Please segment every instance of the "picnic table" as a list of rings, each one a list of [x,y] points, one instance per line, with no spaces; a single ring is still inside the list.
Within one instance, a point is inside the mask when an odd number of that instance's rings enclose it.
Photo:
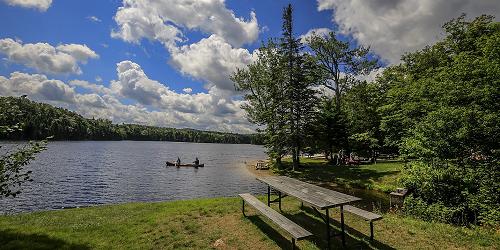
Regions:
[[[268,207],[271,203],[278,202],[279,204],[279,208],[281,211],[281,198],[287,196],[292,196],[302,201],[302,207],[304,202],[305,203],[311,206],[318,214],[322,218],[326,225],[326,234],[328,245],[328,249],[330,247],[331,234],[329,208],[340,207],[341,221],[341,230],[340,234],[343,246],[345,246],[344,212],[344,205],[360,200],[362,199],[356,197],[321,187],[284,176],[267,176],[265,177],[259,177],[256,179],[268,185],[267,202]],[[278,192],[278,198],[274,200],[270,200],[271,192],[271,188]],[[326,214],[324,215],[317,210],[324,210]]]

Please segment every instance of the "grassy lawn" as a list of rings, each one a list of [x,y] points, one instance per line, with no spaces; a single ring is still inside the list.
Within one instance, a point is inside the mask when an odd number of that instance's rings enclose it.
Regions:
[[[0,216],[0,245],[2,249],[172,249],[192,248],[201,249],[214,248],[233,249],[270,249],[289,248],[289,236],[280,231],[276,226],[262,216],[258,216],[253,209],[247,208],[248,218],[242,217],[240,198],[215,198],[155,203],[136,203],[54,211],[39,212],[9,216]],[[368,222],[346,213],[347,237],[347,248],[352,249],[368,248],[387,249],[427,249],[431,248],[468,249],[494,249],[500,245],[500,233],[481,229],[469,229],[437,223],[431,223],[386,213],[383,220],[375,222],[375,242],[370,244],[367,239],[369,232]],[[314,237],[298,242],[299,249],[320,249],[325,247],[324,234],[324,226],[312,209],[300,209],[298,201],[288,197],[284,201],[283,211],[286,216],[313,233]],[[337,248],[341,246],[340,238],[335,238],[332,247]],[[339,218],[338,211],[333,210],[333,218]],[[219,242],[219,246],[214,246],[215,242]],[[333,224],[338,228],[338,222]]]
[[[377,190],[385,192],[393,191],[398,186],[397,183],[398,176],[405,163],[397,161],[380,161],[376,164],[370,164],[355,166],[338,166],[330,165],[325,159],[301,158],[301,168],[291,171],[291,159],[286,158],[284,162],[287,167],[285,170],[275,170],[276,174],[289,176],[310,182],[321,183],[334,183],[342,186],[351,187],[356,187]]]

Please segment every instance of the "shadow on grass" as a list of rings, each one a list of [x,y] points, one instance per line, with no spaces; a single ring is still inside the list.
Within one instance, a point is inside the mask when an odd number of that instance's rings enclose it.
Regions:
[[[270,222],[267,222],[261,219],[260,214],[257,214],[253,215],[248,215],[245,218],[249,220],[255,225],[263,232],[272,240],[282,249],[290,249],[292,248],[291,237],[287,238],[284,236],[270,225]]]
[[[326,233],[326,225],[316,212],[311,207],[304,206],[301,212],[293,214],[283,213],[286,217],[305,228],[307,230],[314,234],[313,243],[321,249],[327,248]],[[377,233],[375,227],[375,238],[371,243],[369,239],[369,235],[366,235],[359,231],[345,224],[345,229],[346,249],[387,249],[391,250],[395,248],[378,241],[376,237]],[[341,227],[340,218],[330,217],[331,232],[336,234],[340,233]],[[336,236],[331,238],[331,246],[337,248],[341,248],[342,246],[341,236]],[[369,227],[369,222],[366,222],[366,226]]]
[[[285,211],[280,212],[288,218],[313,234],[313,236],[307,239],[320,249],[327,249],[326,230],[326,225],[312,208],[304,206],[300,212],[296,213],[289,213]],[[394,248],[376,240],[376,229],[375,232],[375,239],[371,243],[368,236],[345,224],[345,231],[346,245],[345,249],[384,249],[393,250]],[[274,223],[263,220],[260,214],[247,215],[247,218],[282,249],[291,249],[291,238],[288,234],[282,235],[280,232],[273,228]],[[341,226],[334,216],[330,218],[331,233],[339,233]],[[331,237],[331,246],[333,249],[342,248],[341,236]],[[369,227],[369,222],[366,222],[366,226]]]
[[[3,249],[75,249],[82,250],[91,249],[88,245],[82,244],[76,244],[72,243],[45,235],[41,234],[28,234],[17,232],[10,230],[0,230],[0,248]]]
[[[399,173],[401,171],[379,171],[372,169],[362,168],[363,165],[353,166],[336,166],[325,161],[306,161],[301,163],[301,167],[292,172],[291,167],[291,163],[284,163],[284,168],[276,171],[277,174],[281,175],[285,175],[293,178],[320,183],[330,183],[333,181],[338,184],[343,185],[348,184],[364,188],[372,184],[371,180],[375,181],[380,179],[385,176]]]

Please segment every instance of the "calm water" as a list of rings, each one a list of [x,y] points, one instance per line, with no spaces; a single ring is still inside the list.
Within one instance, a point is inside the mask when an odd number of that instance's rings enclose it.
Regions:
[[[245,161],[265,158],[264,148],[255,145],[214,144],[163,142],[121,141],[82,141],[80,142],[50,142],[47,150],[41,153],[27,168],[33,171],[32,177],[34,181],[24,186],[22,194],[15,198],[0,199],[0,213],[11,213],[27,211],[55,209],[103,204],[139,201],[158,201],[221,196],[234,196],[241,192],[264,193],[267,189],[250,174],[243,165]],[[192,162],[197,155],[205,165],[204,169],[165,167],[165,160],[175,161],[178,155],[185,162]],[[3,143],[5,149],[15,143]]]

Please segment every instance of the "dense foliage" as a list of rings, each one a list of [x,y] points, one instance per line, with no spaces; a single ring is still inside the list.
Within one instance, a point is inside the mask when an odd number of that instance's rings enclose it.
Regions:
[[[259,138],[255,135],[247,135],[207,131],[202,131],[191,129],[181,129],[157,127],[132,124],[113,124],[110,120],[102,119],[87,119],[76,113],[61,108],[57,108],[48,104],[34,102],[26,98],[6,97],[0,97],[0,123],[4,126],[17,126],[20,128],[8,133],[0,131],[0,139],[27,140],[39,140],[51,137],[55,140],[143,140],[166,141],[191,142],[228,143],[259,143]]]
[[[32,160],[33,160],[36,154],[44,150],[46,145],[46,141],[32,141],[21,146],[6,148],[0,145],[0,198],[7,197],[14,197],[21,192],[21,186],[26,182],[31,180],[31,171],[25,170],[24,167]],[[21,123],[15,123],[12,125],[0,125],[0,133],[6,135],[14,133],[20,130],[24,124]],[[8,118],[11,119],[22,116],[23,112],[16,109],[11,109],[1,112],[0,113],[0,119],[5,120]]]
[[[492,16],[481,16],[468,23],[464,15],[443,25],[447,36],[437,43],[422,50],[404,56],[401,64],[388,69],[378,81],[389,85],[385,104],[380,109],[382,130],[385,134],[385,142],[389,145],[398,146],[402,155],[411,161],[402,178],[402,184],[410,189],[413,194],[405,203],[406,212],[423,218],[460,224],[476,223],[500,225],[500,51],[500,23],[494,22]]]

